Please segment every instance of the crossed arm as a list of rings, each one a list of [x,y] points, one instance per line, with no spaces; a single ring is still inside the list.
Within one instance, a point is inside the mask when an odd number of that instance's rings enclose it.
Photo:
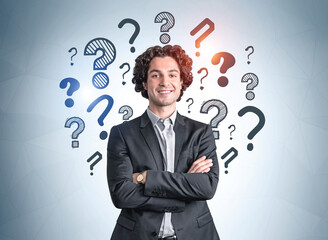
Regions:
[[[212,167],[213,166],[212,159],[207,159],[206,156],[202,156],[202,157],[193,162],[192,166],[190,168],[187,173],[206,173],[210,171],[210,167]],[[133,181],[135,184],[139,184],[137,180],[137,177],[140,173],[139,172],[137,172],[132,174]],[[141,173],[142,175],[143,175],[143,179],[141,182],[141,184],[145,184],[146,183],[147,171],[145,171]]]
[[[202,142],[199,151],[199,157],[191,166],[186,173],[180,172],[173,173],[165,171],[148,170],[144,172],[144,184],[137,184],[136,177],[139,173],[133,173],[133,169],[126,144],[122,135],[118,127],[113,127],[110,136],[108,148],[108,160],[107,171],[109,188],[114,205],[119,208],[136,208],[155,211],[165,212],[166,211],[175,212],[184,211],[185,201],[204,200],[212,198],[215,192],[218,181],[218,164],[216,154],[216,148],[212,132],[209,126],[204,132]]]

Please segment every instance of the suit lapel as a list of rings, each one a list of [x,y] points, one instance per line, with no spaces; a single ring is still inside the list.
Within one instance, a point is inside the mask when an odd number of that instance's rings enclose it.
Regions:
[[[178,160],[184,143],[184,136],[185,130],[184,125],[185,125],[183,117],[177,112],[177,115],[176,120],[174,125],[175,139],[175,156],[174,167],[175,171],[178,164]]]
[[[147,112],[145,112],[141,117],[140,125],[140,129],[141,133],[144,138],[153,157],[155,162],[158,169],[159,170],[163,171],[164,169],[163,155],[162,155],[158,140],[155,132],[151,122],[147,114]]]

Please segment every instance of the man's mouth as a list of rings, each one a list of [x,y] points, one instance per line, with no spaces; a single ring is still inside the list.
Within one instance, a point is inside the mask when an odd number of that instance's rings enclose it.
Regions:
[[[160,94],[165,94],[173,92],[173,90],[162,90],[158,91]]]

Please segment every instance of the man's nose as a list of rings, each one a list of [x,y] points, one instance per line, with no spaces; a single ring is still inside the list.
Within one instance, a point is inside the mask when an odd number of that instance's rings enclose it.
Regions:
[[[159,83],[163,86],[167,86],[169,84],[170,80],[168,76],[164,75],[161,77],[161,82]]]

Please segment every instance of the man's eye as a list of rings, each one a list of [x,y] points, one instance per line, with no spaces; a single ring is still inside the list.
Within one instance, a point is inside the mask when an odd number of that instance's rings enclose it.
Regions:
[[[150,77],[155,78],[159,77],[159,75],[158,74],[154,74]]]
[[[172,78],[176,78],[178,76],[174,74],[171,74],[170,77]]]

